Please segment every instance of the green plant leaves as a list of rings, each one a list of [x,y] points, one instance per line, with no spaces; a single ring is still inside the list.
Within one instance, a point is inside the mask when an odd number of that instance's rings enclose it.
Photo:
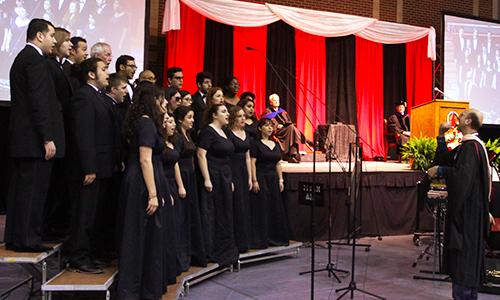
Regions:
[[[428,137],[421,137],[419,138],[413,137],[402,147],[402,160],[413,160],[412,169],[419,170],[427,170],[431,165],[434,158],[437,146],[437,142],[436,139]]]

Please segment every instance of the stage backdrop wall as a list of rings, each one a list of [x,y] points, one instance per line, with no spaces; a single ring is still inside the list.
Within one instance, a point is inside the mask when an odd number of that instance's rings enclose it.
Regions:
[[[180,2],[180,30],[168,30],[165,48],[166,67],[178,66],[184,69],[184,87],[192,93],[196,92],[195,74],[203,70],[214,74],[214,82],[220,86],[225,78],[235,75],[240,81],[240,92],[251,91],[256,94],[256,110],[259,117],[266,105],[266,99],[272,93],[280,94],[282,105],[296,121],[297,127],[312,139],[313,132],[317,125],[338,121],[356,125],[364,144],[364,158],[384,157],[383,119],[393,110],[395,101],[407,100],[409,107],[432,100],[432,57],[434,52],[431,41],[435,30],[379,21],[374,19],[265,4],[242,3],[238,1],[224,2],[229,8],[234,2],[244,6],[235,8],[242,14],[246,9],[253,9],[250,16],[242,15],[240,19],[222,14],[226,7],[218,0],[208,6],[206,0],[183,0]],[[323,25],[331,25],[330,32],[320,26],[314,18],[316,13],[324,15]],[[397,61],[386,62],[389,56],[383,54],[398,51]],[[404,61],[404,66],[385,72],[384,66],[396,66]],[[353,25],[346,27],[339,20],[352,20]],[[400,45],[392,48],[384,48],[382,43]],[[394,91],[388,93],[383,89],[391,87]],[[172,14],[176,9],[167,9],[166,12]],[[241,22],[241,26],[232,26]]]

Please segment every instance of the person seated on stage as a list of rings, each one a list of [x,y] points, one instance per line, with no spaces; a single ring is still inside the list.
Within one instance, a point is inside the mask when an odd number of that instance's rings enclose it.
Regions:
[[[238,102],[238,106],[242,107],[246,118],[245,123],[245,130],[253,140],[257,138],[257,120],[255,112],[255,95],[251,92],[245,92],[241,94],[240,101]]]
[[[224,102],[226,106],[228,109],[233,106],[236,106],[240,99],[237,95],[238,92],[240,87],[238,79],[236,77],[232,76],[233,77],[229,77],[224,81],[223,90],[224,98]]]
[[[395,106],[395,113],[388,118],[388,132],[398,133],[399,135],[396,142],[401,146],[405,145],[408,141],[410,136],[410,118],[406,110],[406,102],[402,101],[398,101]]]
[[[305,144],[307,142],[304,135],[293,123],[288,113],[284,109],[280,107],[280,100],[278,94],[273,94],[269,96],[268,106],[264,112],[262,118],[264,118],[272,120],[274,125],[275,130],[274,135],[279,140],[281,148],[288,162],[296,163],[300,162],[300,155],[298,151],[298,147],[299,143]]]

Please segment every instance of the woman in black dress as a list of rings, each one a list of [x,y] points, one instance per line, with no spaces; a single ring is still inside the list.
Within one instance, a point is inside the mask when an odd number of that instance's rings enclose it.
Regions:
[[[234,234],[236,244],[240,253],[248,252],[250,237],[250,219],[249,192],[252,187],[250,159],[249,151],[251,143],[251,137],[244,131],[245,121],[245,115],[242,108],[238,106],[234,106],[229,109],[230,116],[229,119],[229,127],[225,131],[227,136],[233,143],[235,150],[231,157],[231,163],[232,177],[234,186],[233,201]]]
[[[163,91],[153,85],[143,87],[135,94],[135,100],[129,109],[124,125],[125,133],[129,146],[127,168],[124,174],[120,194],[120,219],[121,239],[120,246],[118,284],[117,289],[118,299],[159,299],[165,291],[163,275],[163,261],[162,224],[161,207],[165,201],[171,201],[171,196],[167,186],[162,163],[162,153],[164,149],[163,134],[163,110],[161,106],[164,99]]]
[[[168,187],[172,195],[172,201],[166,201],[161,209],[163,218],[164,256],[164,272],[165,286],[176,282],[176,276],[189,268],[189,264],[185,265],[185,258],[181,256],[182,252],[180,246],[184,242],[178,233],[178,228],[176,211],[180,201],[185,197],[185,191],[178,167],[179,153],[175,148],[172,141],[174,137],[175,129],[175,122],[173,117],[165,113],[164,119],[165,139],[165,149],[163,153],[163,164]]]
[[[258,124],[260,138],[254,141],[250,152],[252,168],[252,187],[253,193],[251,199],[252,233],[251,248],[265,248],[268,246],[278,246],[287,245],[289,241],[289,228],[288,219],[281,193],[284,188],[281,165],[281,158],[282,154],[279,144],[271,139],[274,128],[272,121],[268,119],[261,119]]]
[[[245,92],[241,94],[241,99],[238,103],[238,106],[242,107],[246,117],[245,124],[245,131],[249,134],[252,139],[257,139],[257,119],[255,113],[255,95],[250,92]]]
[[[228,124],[229,114],[226,107],[221,104],[209,106],[207,113],[207,121],[208,125],[200,131],[197,156],[200,169],[204,182],[204,189],[201,200],[202,216],[206,250],[209,259],[222,266],[228,266],[236,262],[239,256],[234,238],[233,225],[233,207],[232,203],[233,191],[232,175],[229,156],[234,152],[234,146],[223,131],[223,127]]]
[[[203,234],[197,181],[194,160],[194,156],[196,152],[196,146],[191,138],[189,131],[193,129],[194,119],[194,110],[190,107],[179,107],[174,112],[174,117],[176,121],[178,133],[175,140],[175,147],[180,154],[179,165],[180,172],[185,189],[186,195],[185,199],[179,201],[176,212],[178,221],[178,225],[177,229],[180,235],[184,236],[186,240],[187,255],[186,259],[190,259],[190,264],[196,266],[205,267],[207,263]]]

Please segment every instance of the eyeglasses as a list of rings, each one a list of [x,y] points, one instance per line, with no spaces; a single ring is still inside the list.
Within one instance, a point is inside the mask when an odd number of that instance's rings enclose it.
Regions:
[[[180,80],[181,80],[185,77],[181,76],[174,76],[173,79]]]
[[[137,69],[137,66],[135,65],[128,65],[128,64],[125,66],[130,67],[134,69]]]
[[[181,101],[181,97],[179,96],[177,97],[175,97],[175,99],[177,102]]]

